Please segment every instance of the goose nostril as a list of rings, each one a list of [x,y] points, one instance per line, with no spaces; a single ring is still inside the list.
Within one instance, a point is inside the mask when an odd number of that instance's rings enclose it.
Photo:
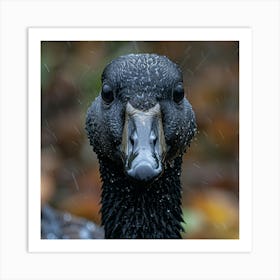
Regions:
[[[135,147],[133,146],[137,144],[137,140],[138,138],[136,132],[132,133],[130,137],[129,136],[131,146],[133,147]]]
[[[157,140],[157,138],[154,132],[152,132],[150,136],[150,144],[154,147],[155,147]]]
[[[131,136],[130,138],[130,142],[133,147],[134,145],[134,140]]]
[[[157,141],[157,139],[156,137],[153,141],[153,145],[155,146]]]

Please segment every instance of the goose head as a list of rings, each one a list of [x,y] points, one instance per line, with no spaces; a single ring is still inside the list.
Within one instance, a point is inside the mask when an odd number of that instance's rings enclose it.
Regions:
[[[105,67],[102,76],[102,87],[100,93],[90,107],[87,114],[86,128],[90,142],[99,160],[113,162],[126,177],[139,184],[148,184],[158,179],[165,171],[167,165],[171,165],[173,160],[184,153],[189,145],[196,131],[195,117],[191,106],[185,95],[182,73],[179,66],[165,56],[154,54],[130,54],[116,58]]]

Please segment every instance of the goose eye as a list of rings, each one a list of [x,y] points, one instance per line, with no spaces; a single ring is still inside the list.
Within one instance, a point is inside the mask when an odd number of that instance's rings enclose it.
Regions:
[[[184,88],[182,83],[180,83],[176,85],[173,90],[173,99],[176,103],[180,103],[183,100],[184,96]]]
[[[109,104],[110,103],[114,100],[114,94],[112,89],[110,85],[104,84],[102,88],[102,90],[101,94],[102,98],[105,102]]]

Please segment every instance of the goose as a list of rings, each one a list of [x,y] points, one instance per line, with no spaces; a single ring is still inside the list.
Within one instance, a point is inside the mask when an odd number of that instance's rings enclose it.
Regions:
[[[182,157],[188,148],[197,129],[194,111],[185,96],[182,72],[178,65],[165,56],[155,54],[142,53],[124,55],[112,60],[105,68],[101,76],[102,86],[101,91],[89,108],[86,117],[86,130],[90,144],[97,155],[102,183],[101,208],[101,219],[106,239],[180,239],[183,230],[182,223],[183,222],[181,204],[182,189],[180,179],[182,168]]]

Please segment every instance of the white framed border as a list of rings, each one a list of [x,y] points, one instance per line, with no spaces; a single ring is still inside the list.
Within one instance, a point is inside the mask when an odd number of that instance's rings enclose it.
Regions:
[[[252,193],[252,104],[252,56],[251,33],[250,28],[185,28],[181,27],[141,28],[121,28],[28,28],[28,35],[28,127],[28,154],[29,158],[28,179],[29,190],[28,195],[28,218],[28,246],[29,252],[182,252],[250,252],[252,244]],[[41,240],[40,233],[40,187],[40,155],[41,151],[40,126],[41,115],[40,108],[41,102],[40,98],[41,86],[40,74],[41,70],[41,41],[167,41],[239,41],[239,67],[240,71],[239,88],[239,98],[240,110],[239,123],[240,127],[239,172],[239,215],[240,219],[239,226],[239,239],[201,240],[186,239],[182,240]]]
[[[60,279],[71,280],[113,279],[124,280],[140,279],[175,280],[207,280],[238,280],[280,280],[280,230],[279,153],[280,103],[279,94],[280,58],[279,54],[280,44],[280,4],[278,0],[184,0],[161,1],[155,0],[127,1],[107,0],[97,1],[77,0],[43,1],[21,0],[1,0],[0,8],[0,148],[0,280],[56,280]],[[198,253],[174,254],[128,253],[124,254],[66,253],[29,253],[27,245],[27,201],[27,83],[27,28],[33,26],[62,26],[66,27],[113,26],[156,26],[219,27],[250,27],[252,31],[253,60],[253,152],[252,231],[252,250],[247,253]]]

